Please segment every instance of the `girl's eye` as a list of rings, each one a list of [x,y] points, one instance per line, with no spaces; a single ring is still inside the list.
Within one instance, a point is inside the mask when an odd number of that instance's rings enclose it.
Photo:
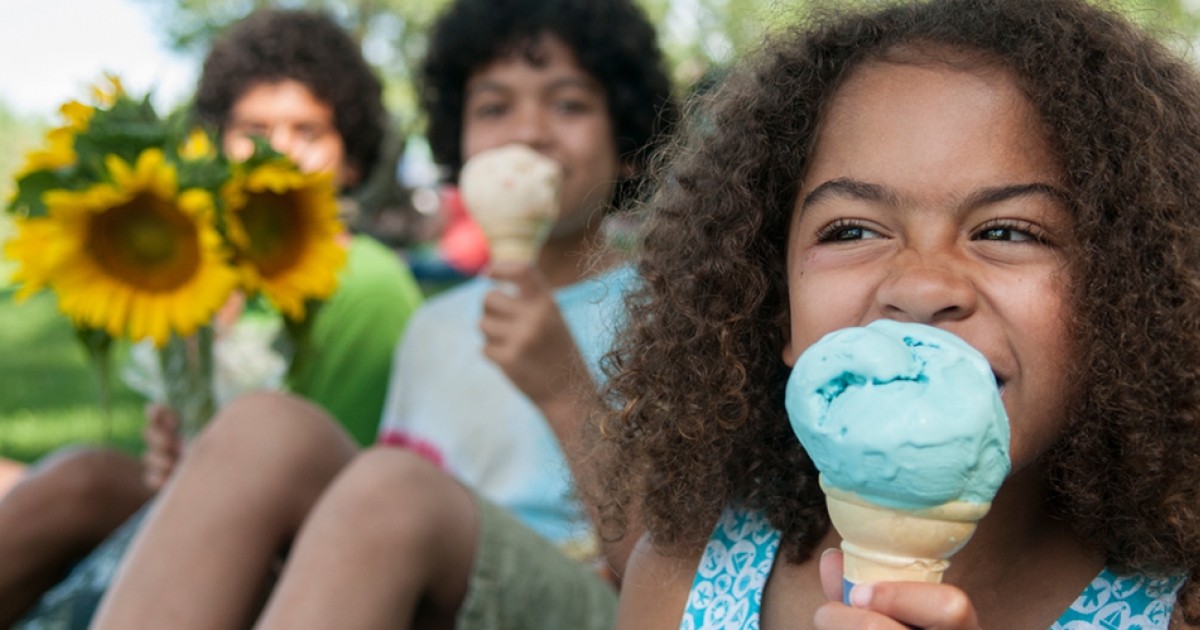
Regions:
[[[848,220],[839,220],[823,228],[817,235],[818,242],[827,243],[845,242],[884,238],[881,234],[863,225]]]
[[[482,104],[475,107],[473,109],[474,116],[478,118],[485,118],[498,116],[504,113],[505,109],[505,105],[498,103],[494,103],[490,104]]]
[[[1034,224],[1023,221],[1000,221],[986,225],[976,233],[972,240],[993,241],[1028,242],[1042,243],[1046,241]]]
[[[588,111],[588,104],[579,101],[567,100],[557,101],[555,105],[556,110],[560,113],[569,114],[580,113]]]

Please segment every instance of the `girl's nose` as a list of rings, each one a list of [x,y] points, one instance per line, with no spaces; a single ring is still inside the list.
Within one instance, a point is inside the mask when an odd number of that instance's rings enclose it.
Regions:
[[[528,106],[521,108],[512,130],[514,142],[519,142],[537,150],[548,146],[550,139],[548,124],[549,115],[538,107]]]
[[[952,260],[929,260],[921,257],[914,252],[909,252],[900,256],[897,261],[898,265],[880,286],[877,292],[877,299],[885,316],[892,319],[928,324],[936,324],[964,319],[976,311],[979,299],[974,285],[963,276]]]

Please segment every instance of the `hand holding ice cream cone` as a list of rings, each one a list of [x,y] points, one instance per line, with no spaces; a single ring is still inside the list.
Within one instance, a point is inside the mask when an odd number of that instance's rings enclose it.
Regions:
[[[459,180],[459,187],[465,207],[482,229],[488,240],[492,262],[515,262],[528,264],[533,262],[559,213],[559,187],[563,175],[558,163],[521,144],[510,144],[476,154],[463,167]]]
[[[951,556],[967,543],[1009,470],[1009,427],[993,373],[986,359],[957,336],[929,326],[880,320],[867,327],[835,331],[808,349],[798,360],[788,384],[787,408],[794,430],[818,468],[831,520],[844,541],[846,593],[853,584],[882,581],[940,582]]]

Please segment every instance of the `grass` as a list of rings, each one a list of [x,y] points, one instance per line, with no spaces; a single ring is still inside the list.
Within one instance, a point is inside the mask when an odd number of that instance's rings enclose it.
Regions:
[[[132,453],[141,449],[142,399],[114,377],[112,384],[111,428],[100,409],[96,378],[69,322],[57,312],[52,294],[42,292],[21,305],[12,301],[12,289],[0,289],[0,456],[30,462],[63,445],[82,442],[107,443]],[[114,365],[119,365],[123,352],[114,352]]]

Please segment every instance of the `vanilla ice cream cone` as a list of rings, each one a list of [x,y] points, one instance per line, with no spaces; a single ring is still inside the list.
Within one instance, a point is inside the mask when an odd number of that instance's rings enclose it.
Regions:
[[[535,261],[551,225],[551,221],[541,218],[526,219],[518,217],[511,218],[505,222],[498,222],[485,227],[480,224],[488,241],[491,262],[513,262],[527,264]]]
[[[977,523],[988,511],[990,504],[978,504],[961,501],[952,501],[935,507],[918,510],[908,510],[878,506],[853,493],[829,486],[822,475],[821,483],[831,521],[843,539],[844,573],[847,597],[853,584],[883,581],[908,581],[938,583],[949,566],[949,558],[963,547],[974,533]]]
[[[559,188],[563,172],[559,164],[524,145],[512,144],[475,154],[464,166],[458,182],[464,205],[486,236],[493,262],[533,263],[559,213]]]

